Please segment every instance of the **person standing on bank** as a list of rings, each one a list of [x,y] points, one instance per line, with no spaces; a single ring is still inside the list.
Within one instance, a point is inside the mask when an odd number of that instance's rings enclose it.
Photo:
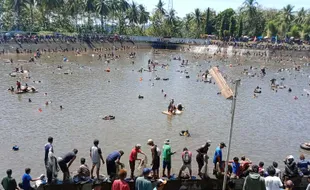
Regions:
[[[93,173],[95,166],[96,168],[96,175],[97,179],[99,179],[100,163],[101,160],[103,164],[105,164],[104,160],[103,160],[101,148],[98,147],[99,141],[100,140],[95,139],[93,144],[95,144],[91,147],[90,152],[90,156],[92,160],[91,176],[92,180],[94,178]]]
[[[45,152],[44,163],[46,168],[46,172],[47,176],[46,176],[48,180],[47,181],[48,184],[51,184],[52,182],[52,177],[53,179],[52,173],[49,169],[49,165],[48,161],[49,159],[49,155],[48,157],[50,150],[53,154],[54,152],[53,147],[52,143],[53,145],[53,137],[49,136],[51,137],[48,137],[48,143],[44,145]]]
[[[70,176],[69,169],[71,165],[74,161],[76,159],[76,155],[78,152],[78,150],[77,149],[73,149],[73,151],[66,154],[63,157],[59,157],[58,160],[58,164],[60,168],[63,173],[63,182],[64,182],[68,180]]]
[[[170,176],[171,168],[171,156],[177,152],[171,152],[170,140],[166,138],[165,143],[163,147],[163,173],[162,177],[167,177],[165,174],[165,170],[167,167],[168,172],[168,178],[172,177]]]
[[[146,156],[145,153],[144,154],[141,150],[141,145],[139,144],[137,144],[132,150],[129,157],[129,163],[131,171],[131,179],[134,179],[135,164],[136,160],[139,160],[140,162],[143,160],[137,157],[139,152],[141,154],[145,156]]]
[[[212,141],[208,140],[205,145],[204,145],[195,151],[199,152],[198,153],[196,157],[196,159],[198,166],[198,175],[201,176],[201,171],[204,165],[208,163],[205,163],[205,159],[204,159],[208,152],[208,150],[211,144],[211,142]]]
[[[153,140],[151,139],[149,139],[147,143],[151,148],[152,158],[152,166],[153,176],[156,180],[159,176],[160,159],[161,152],[159,148],[155,145]]]
[[[7,177],[3,178],[1,182],[2,187],[3,185],[4,190],[19,190],[18,186],[17,185],[16,181],[13,177],[12,179],[12,170],[10,169],[8,169],[6,173],[7,173]]]
[[[222,173],[224,169],[222,162],[222,149],[227,146],[225,144],[224,142],[221,142],[219,146],[217,147],[215,151],[213,160],[214,166],[213,174],[216,174],[217,170],[216,169],[217,163],[219,163],[219,167]]]
[[[124,168],[124,164],[119,161],[124,153],[121,149],[120,151],[115,151],[109,154],[107,158],[106,157],[106,162],[107,172],[109,176],[111,181],[115,178],[117,173],[117,169],[119,166],[120,164],[122,170]],[[127,176],[127,173],[126,174]]]

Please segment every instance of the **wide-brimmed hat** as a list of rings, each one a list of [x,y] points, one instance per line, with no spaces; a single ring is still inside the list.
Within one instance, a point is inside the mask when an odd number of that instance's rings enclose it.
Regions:
[[[164,143],[166,144],[170,144],[170,140],[168,139],[166,139]]]
[[[151,144],[155,142],[151,139],[148,139],[147,144]]]

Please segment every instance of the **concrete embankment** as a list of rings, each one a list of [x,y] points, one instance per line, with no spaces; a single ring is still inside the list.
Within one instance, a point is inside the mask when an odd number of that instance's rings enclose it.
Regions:
[[[222,182],[221,180],[213,179],[202,181],[204,180],[174,180],[168,181],[166,185],[163,188],[163,190],[179,190],[181,186],[185,186],[188,190],[222,190]],[[98,185],[86,184],[82,185],[76,184],[55,185],[43,186],[38,189],[40,190],[93,190],[91,189],[98,190],[111,190],[112,183],[103,183]],[[295,186],[294,190],[302,190],[306,189],[308,183],[306,177],[304,177],[295,182]],[[238,179],[234,180],[236,185],[235,190],[242,190],[244,179]],[[131,190],[135,189],[134,183],[130,181],[129,185]]]

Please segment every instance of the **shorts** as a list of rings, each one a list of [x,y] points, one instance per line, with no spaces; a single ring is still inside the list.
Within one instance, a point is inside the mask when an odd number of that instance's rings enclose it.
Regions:
[[[116,163],[113,161],[106,160],[106,162],[107,172],[109,176],[117,174],[116,173]]]
[[[93,166],[96,166],[97,169],[100,169],[101,164],[100,161],[98,162],[93,162]]]
[[[171,168],[171,161],[163,161],[163,166],[164,170],[166,167],[169,171]]]
[[[129,165],[132,172],[133,171],[135,170],[135,161],[129,161]]]
[[[184,171],[187,167],[190,171],[192,169],[191,164],[192,163],[186,164],[184,162],[181,168],[181,171]]]
[[[160,165],[160,161],[161,160],[157,159],[155,160],[154,161],[154,162],[152,166],[152,170],[154,171],[155,170],[159,170]]]
[[[58,162],[58,164],[60,168],[63,173],[69,173],[69,170],[67,164],[63,161],[62,160]]]

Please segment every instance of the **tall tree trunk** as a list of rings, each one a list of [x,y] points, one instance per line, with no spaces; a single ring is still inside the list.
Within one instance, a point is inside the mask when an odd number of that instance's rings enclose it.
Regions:
[[[31,15],[31,31],[33,31],[34,20],[33,15],[33,6],[34,5],[30,4],[30,9],[31,13],[30,11]]]
[[[104,23],[103,14],[101,14],[101,31],[103,34],[104,30]]]

